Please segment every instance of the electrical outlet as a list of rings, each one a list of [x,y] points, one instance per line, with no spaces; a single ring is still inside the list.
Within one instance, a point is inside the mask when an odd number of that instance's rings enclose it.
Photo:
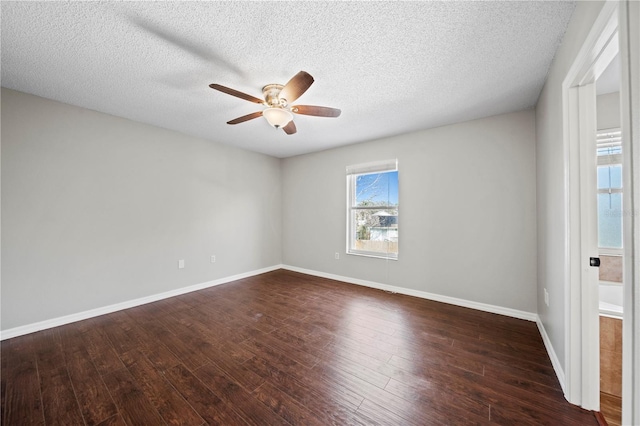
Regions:
[[[180,259],[182,260],[178,260],[178,268],[181,269],[185,268],[185,263],[184,259]]]
[[[334,256],[336,260],[339,260],[339,252],[335,252],[335,255]]]
[[[547,307],[549,306],[549,294],[546,288],[544,288],[544,300]]]
[[[211,263],[215,263],[216,261],[216,257],[215,255],[211,255],[210,257],[210,261]]]

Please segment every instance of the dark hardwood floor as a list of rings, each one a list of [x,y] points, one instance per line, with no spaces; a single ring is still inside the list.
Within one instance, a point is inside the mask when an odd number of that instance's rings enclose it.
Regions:
[[[535,323],[281,270],[2,342],[1,404],[2,425],[154,425],[172,424],[272,425],[428,425],[432,424],[597,425],[595,415],[566,403]]]

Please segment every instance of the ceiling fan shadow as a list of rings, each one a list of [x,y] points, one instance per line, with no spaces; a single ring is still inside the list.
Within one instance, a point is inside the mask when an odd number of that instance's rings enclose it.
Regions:
[[[222,67],[236,74],[240,77],[246,79],[246,76],[242,70],[234,64],[229,61],[209,48],[197,42],[191,41],[180,35],[143,20],[138,17],[128,17],[128,20],[137,27],[173,45],[198,57],[206,61]]]

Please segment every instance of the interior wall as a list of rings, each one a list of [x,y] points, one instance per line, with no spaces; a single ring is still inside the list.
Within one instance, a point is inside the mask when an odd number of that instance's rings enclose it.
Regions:
[[[535,118],[533,109],[471,121],[400,136],[289,158],[283,160],[283,263],[291,266],[529,312],[536,312]],[[399,257],[397,261],[351,255],[346,255],[346,165],[396,158],[399,163]],[[336,251],[340,256],[339,261],[334,258]]]
[[[568,284],[565,278],[565,268],[569,262],[566,251],[567,243],[567,215],[565,179],[566,173],[563,146],[563,113],[562,84],[579,50],[584,42],[604,3],[600,0],[591,2],[578,2],[565,34],[561,45],[557,51],[536,107],[536,136],[537,228],[538,232],[537,243],[537,275],[538,279],[537,296],[538,313],[558,360],[565,372],[565,291]],[[549,292],[549,307],[544,303],[544,288]]]
[[[110,305],[281,264],[281,168],[279,159],[246,151],[93,111],[2,88],[1,96],[2,178],[2,326],[4,330]],[[185,259],[185,269],[178,269],[178,259]],[[210,255],[216,255],[216,263],[210,263]]]
[[[620,92],[613,92],[597,96],[596,101],[597,125],[597,129],[601,130],[620,127]]]

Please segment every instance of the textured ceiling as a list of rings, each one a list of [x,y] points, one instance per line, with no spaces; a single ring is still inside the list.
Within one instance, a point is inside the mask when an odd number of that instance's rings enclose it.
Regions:
[[[445,2],[1,2],[2,63],[1,86],[279,157],[286,157],[532,107],[536,103],[550,65],[575,6],[574,2],[533,1]],[[259,110],[261,106],[209,89],[209,83],[218,83],[258,97],[265,83],[285,83],[301,69],[315,77],[315,84],[295,103],[336,107],[342,110],[341,118],[294,116],[298,133],[290,136],[270,127],[263,118],[232,126],[225,121]]]

